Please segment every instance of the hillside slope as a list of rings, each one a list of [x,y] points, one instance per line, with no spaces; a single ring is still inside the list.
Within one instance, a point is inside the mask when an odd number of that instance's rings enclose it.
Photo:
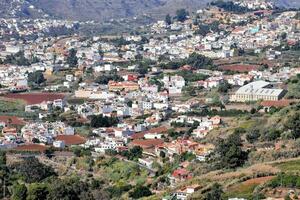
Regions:
[[[274,0],[274,1],[276,4],[277,5],[281,7],[294,8],[299,8],[300,6],[300,0]]]
[[[47,15],[63,19],[82,20],[90,20],[103,21],[113,19],[127,18],[142,15],[149,15],[155,18],[160,18],[169,13],[173,13],[180,8],[185,8],[191,11],[198,9],[206,5],[206,4],[212,0],[141,0],[50,0],[0,0],[0,16],[30,16],[32,15],[37,16],[37,12],[40,16]]]
[[[0,17],[48,17],[50,16],[63,19],[80,20],[78,21],[94,20],[100,22],[107,21],[113,19],[127,18],[145,15],[155,19],[162,19],[167,14],[174,14],[177,9],[184,8],[190,11],[194,11],[204,7],[210,2],[215,0],[0,0]],[[273,0],[279,7],[300,8],[300,0]]]

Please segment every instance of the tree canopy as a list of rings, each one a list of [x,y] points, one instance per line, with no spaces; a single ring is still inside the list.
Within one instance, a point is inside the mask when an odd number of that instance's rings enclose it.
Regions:
[[[113,81],[124,81],[124,79],[116,74],[115,73],[113,74],[105,74],[101,75],[96,78],[95,82],[101,84],[108,84],[108,82],[112,80]]]
[[[103,115],[95,115],[91,116],[91,127],[95,128],[104,127],[110,127],[117,124],[119,120],[117,118],[113,117],[103,117]]]
[[[4,64],[11,64],[21,66],[29,66],[31,63],[29,59],[25,58],[25,56],[24,51],[19,51],[18,53],[11,55],[7,55],[4,61],[3,60]]]
[[[44,77],[43,73],[40,71],[34,71],[36,72],[32,72],[28,74],[28,81],[30,85],[39,85],[45,82],[47,80]]]
[[[206,194],[204,200],[222,200],[223,198],[222,199],[222,194],[224,193],[220,184],[216,183],[214,183],[210,189],[211,190],[207,193]]]
[[[222,139],[218,144],[215,151],[216,156],[214,161],[216,162],[216,167],[221,168],[234,168],[242,166],[247,159],[248,153],[242,150],[242,141],[240,135],[241,134],[235,133],[231,134],[228,138],[224,140]]]
[[[73,47],[71,50],[70,48],[67,59],[67,64],[69,64],[69,66],[73,68],[76,67],[77,67],[78,63],[78,59],[76,55],[77,53],[77,52]]]
[[[184,9],[180,9],[176,11],[176,18],[178,21],[183,22],[186,20],[187,20],[189,13],[189,12]]]
[[[229,1],[228,2],[221,0],[217,0],[219,1],[215,1],[211,3],[211,5],[216,6],[223,9],[228,12],[238,13],[242,13],[249,12],[252,10],[246,7],[244,7],[234,3],[235,2]]]
[[[35,158],[30,157],[25,159],[19,163],[17,163],[12,166],[13,169],[22,176],[27,183],[32,183],[36,182],[41,181],[46,178],[51,176],[56,175],[56,174],[52,168],[45,165],[41,163]]]
[[[170,14],[167,14],[165,18],[165,21],[167,25],[168,25],[172,24],[172,20]]]
[[[135,198],[133,199],[138,199],[144,197],[152,195],[152,193],[149,189],[148,187],[144,186],[140,186],[136,187],[131,193],[130,191],[130,197]]]
[[[177,69],[185,65],[189,65],[194,69],[213,69],[214,67],[212,59],[209,58],[205,56],[194,52],[188,58],[176,61],[171,61],[167,63],[161,63],[159,66],[163,69]]]

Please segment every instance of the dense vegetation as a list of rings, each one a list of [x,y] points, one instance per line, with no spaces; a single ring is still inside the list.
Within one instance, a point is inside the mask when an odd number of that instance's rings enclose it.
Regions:
[[[35,158],[26,158],[16,163],[11,166],[6,164],[6,154],[1,151],[0,160],[1,179],[6,181],[1,183],[1,198],[4,198],[4,193],[6,197],[11,196],[11,199],[16,200],[21,200],[25,199],[29,200],[48,199],[95,199],[92,194],[93,187],[88,183],[82,182],[77,178],[71,177],[64,179],[60,179],[53,170],[52,168],[45,165],[41,163]]]
[[[108,84],[109,81],[123,81],[124,79],[116,74],[114,73],[110,74],[105,74],[101,75],[96,78],[95,82],[99,84]]]
[[[25,57],[24,51],[19,51],[18,53],[11,55],[6,56],[6,57],[3,62],[5,64],[11,64],[21,66],[29,66],[31,64],[39,62],[39,59],[37,57],[33,56],[29,59]]]
[[[189,14],[188,11],[187,11],[184,9],[180,9],[176,11],[176,19],[181,22],[183,22],[187,19]]]
[[[72,67],[77,67],[78,63],[78,59],[76,55],[77,53],[77,51],[76,50],[72,48],[73,49],[70,49],[67,57],[67,61],[66,61],[69,66]]]
[[[221,139],[218,143],[212,159],[215,167],[220,169],[225,168],[234,168],[239,167],[243,165],[247,159],[247,155],[248,153],[242,150],[242,141],[238,132],[235,132],[235,133],[231,135],[226,139],[225,140]]]
[[[211,5],[216,6],[223,9],[228,12],[239,13],[243,13],[251,11],[251,10],[245,7],[238,5],[231,1],[224,1],[221,0],[213,2],[212,1]]]
[[[46,81],[46,79],[44,77],[43,72],[39,71],[34,71],[36,72],[32,72],[28,74],[28,81],[29,85],[33,86],[38,85],[40,85]]]
[[[220,23],[221,22],[215,21],[209,24],[199,24],[198,27],[199,27],[195,32],[195,34],[200,34],[198,35],[206,36],[208,33],[213,32],[218,32],[220,31],[219,27]]]
[[[297,188],[299,188],[300,186],[300,176],[291,174],[281,173],[280,172],[273,180],[272,179],[268,185],[273,188],[280,187]]]
[[[202,55],[196,53],[192,53],[188,58],[178,61],[171,61],[167,63],[161,63],[159,66],[163,69],[177,69],[185,65],[190,65],[192,68],[197,69],[211,69],[213,68],[213,64],[212,59],[206,57]]]
[[[108,117],[101,115],[94,115],[92,116],[91,117],[91,127],[95,128],[104,127],[109,127],[113,126],[117,124],[119,120],[117,118],[113,117]]]

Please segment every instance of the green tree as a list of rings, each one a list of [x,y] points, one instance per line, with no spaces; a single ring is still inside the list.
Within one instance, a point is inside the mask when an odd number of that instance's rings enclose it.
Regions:
[[[189,14],[188,11],[187,11],[184,9],[180,9],[176,11],[176,19],[181,22],[184,22],[187,18]]]
[[[144,75],[148,73],[149,67],[149,66],[144,63],[139,63],[139,64],[136,70],[135,71],[142,75]]]
[[[280,131],[273,128],[266,130],[263,136],[263,139],[269,141],[273,141],[280,137],[281,136],[281,132]]]
[[[225,93],[229,92],[228,91],[231,87],[231,85],[227,82],[229,81],[224,81],[221,83],[220,84],[218,87],[218,92]]]
[[[103,115],[95,115],[91,116],[91,121],[90,123],[91,127],[95,128],[104,127],[110,127],[117,124],[119,121],[117,118],[113,117],[103,117]]]
[[[24,51],[19,51],[19,52],[13,55],[10,55],[6,56],[5,61],[4,59],[4,64],[12,64],[20,66],[29,66],[31,64],[30,61],[26,58],[25,57]]]
[[[164,151],[160,151],[159,155],[161,158],[165,158],[166,157],[166,153]]]
[[[96,78],[95,82],[99,84],[108,84],[108,82],[112,80],[113,81],[118,81],[116,82],[123,81],[124,81],[124,79],[115,73],[111,74],[107,74],[101,75]]]
[[[53,64],[56,64],[57,56],[57,54],[54,54],[53,57]]]
[[[49,193],[45,184],[33,183],[29,185],[28,190],[28,194],[26,200],[38,200],[47,199],[47,197],[48,193]]]
[[[46,81],[46,79],[44,77],[43,73],[40,71],[34,71],[36,72],[32,72],[28,74],[28,81],[30,85],[40,85]]]
[[[26,184],[14,184],[12,188],[12,200],[26,200],[27,193],[27,189],[25,185]]]
[[[69,66],[73,68],[76,67],[77,67],[78,63],[78,59],[76,55],[77,53],[77,52],[73,47],[71,50],[70,48],[67,59],[67,64],[69,64]]]
[[[118,197],[122,196],[123,193],[127,192],[132,189],[132,187],[129,183],[129,185],[124,184],[126,185],[120,184],[122,185],[116,185],[112,186],[107,189],[109,193],[111,198],[120,198]]]
[[[295,112],[291,114],[290,114],[287,119],[285,125],[286,128],[292,131],[292,137],[295,139],[299,137],[300,135],[300,114],[299,112]]]
[[[250,130],[246,135],[246,138],[249,143],[253,143],[259,139],[260,135],[260,131],[257,129],[252,129],[254,130]]]
[[[222,189],[222,186],[220,184],[216,183],[214,183],[211,188],[209,192],[207,193],[206,194],[204,200],[222,200],[223,198],[222,199],[222,194],[224,193]]]
[[[0,170],[2,170],[6,168],[6,152],[4,151],[0,151]]]
[[[192,53],[184,62],[186,62],[184,63],[191,66],[195,69],[200,69],[204,68],[204,69],[208,68],[213,65],[213,63],[211,59],[204,56],[196,53]]]
[[[230,135],[226,140],[221,140],[218,144],[215,151],[216,155],[215,159],[217,168],[235,168],[243,165],[245,161],[246,161],[248,156],[247,152],[243,151],[242,148],[242,142],[239,134],[233,133],[235,134]]]
[[[13,169],[21,175],[27,183],[31,183],[41,181],[46,178],[51,176],[56,175],[54,171],[51,167],[45,165],[39,162],[38,159],[34,158],[25,158],[21,163],[17,163],[13,165],[12,164],[12,169]]]
[[[44,153],[46,156],[46,157],[51,158],[52,158],[54,153],[55,153],[55,149],[51,146],[50,148],[46,149]]]
[[[104,55],[104,50],[103,52],[102,48],[100,44],[98,47],[98,53],[101,59],[103,59]]]
[[[91,186],[87,183],[83,182],[76,178],[68,178],[64,179],[56,179],[51,183],[49,184],[48,189],[49,187],[49,192],[48,199],[54,199],[73,200],[78,200],[83,199],[88,200],[92,200],[94,199],[90,190]]]
[[[287,36],[287,34],[288,33],[284,32],[280,35],[280,37],[282,40],[286,40]]]
[[[128,160],[137,160],[137,159],[142,157],[143,149],[139,146],[135,146],[128,151],[123,151],[121,155],[127,157]]]
[[[172,24],[172,20],[170,15],[168,13],[165,18],[165,21],[167,25],[171,25]]]
[[[85,148],[78,146],[76,146],[72,148],[72,150],[75,155],[75,156],[80,157],[87,156],[91,156],[91,150],[87,148]]]
[[[131,192],[130,192],[129,196],[133,198],[134,199],[140,199],[140,198],[152,195],[152,193],[149,188],[150,187],[142,186],[138,186]]]
[[[239,13],[245,13],[250,11],[252,10],[248,8],[234,3],[235,2],[229,1],[227,2],[222,0],[219,0],[212,2],[211,5],[216,6],[223,9],[228,12]]]

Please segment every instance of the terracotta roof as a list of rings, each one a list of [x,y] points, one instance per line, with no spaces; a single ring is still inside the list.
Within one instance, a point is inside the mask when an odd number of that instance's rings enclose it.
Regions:
[[[84,144],[86,141],[86,139],[78,135],[59,135],[56,137],[56,141],[63,141],[66,143],[64,144],[68,146],[71,145],[75,145]]]
[[[144,149],[154,148],[156,146],[164,143],[164,141],[160,139],[151,139],[143,140],[137,139],[139,140],[133,140],[131,143],[131,145],[135,146],[139,146],[143,148]]]
[[[3,133],[13,133],[17,132],[17,129],[13,127],[4,127],[2,130]]]
[[[109,84],[109,86],[113,86],[124,87],[139,86],[137,83],[133,82],[117,82],[111,81],[107,84]]]
[[[146,133],[142,132],[140,133],[136,133],[132,135],[131,134],[131,139],[135,140],[139,139],[143,139]]]
[[[231,32],[235,33],[243,31],[245,31],[245,28],[239,27],[237,28],[236,28]]]
[[[174,177],[186,176],[190,173],[185,169],[178,169],[176,170],[172,173],[173,178]]]
[[[25,121],[22,119],[15,116],[0,116],[0,122],[3,122],[8,123],[9,119],[13,120],[12,121],[12,123],[10,124],[17,125],[25,125]]]
[[[144,132],[146,133],[164,133],[168,131],[168,129],[166,127],[162,126],[161,127],[153,128],[147,131]]]
[[[35,151],[44,152],[47,148],[46,146],[37,144],[24,144],[26,145],[21,145],[15,148],[15,150],[22,151]]]
[[[284,107],[289,105],[291,105],[289,104],[293,102],[289,100],[281,100],[277,101],[262,101],[261,104],[262,106],[267,107],[273,107],[271,106],[276,107]]]
[[[149,130],[139,133],[133,134],[131,137],[131,139],[135,140],[138,139],[143,139],[146,133],[147,134],[163,133],[165,133],[169,130],[166,127],[162,126],[161,127],[153,128]]]

